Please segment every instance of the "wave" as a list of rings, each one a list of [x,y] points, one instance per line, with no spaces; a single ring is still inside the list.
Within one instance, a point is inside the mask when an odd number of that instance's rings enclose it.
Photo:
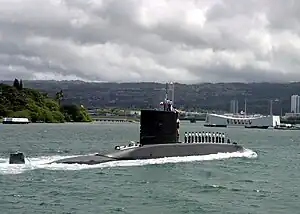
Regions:
[[[99,168],[118,167],[141,166],[158,164],[175,163],[190,162],[205,161],[225,159],[234,158],[257,158],[257,153],[249,149],[246,149],[242,152],[222,153],[200,156],[171,157],[161,158],[156,159],[136,160],[131,160],[115,161],[98,164],[93,165],[73,164],[65,164],[49,163],[63,158],[76,157],[74,156],[44,156],[38,157],[26,158],[25,164],[9,164],[8,158],[0,158],[0,174],[18,174],[23,173],[27,171],[39,169],[54,170],[78,170]]]

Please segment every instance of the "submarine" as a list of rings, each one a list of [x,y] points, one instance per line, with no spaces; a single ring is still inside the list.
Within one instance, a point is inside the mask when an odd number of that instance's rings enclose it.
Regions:
[[[90,165],[103,163],[112,161],[133,160],[150,159],[170,157],[177,157],[207,155],[221,153],[244,152],[244,147],[230,140],[224,133],[196,132],[185,133],[183,142],[179,140],[179,129],[178,112],[173,111],[145,109],[146,110],[141,110],[140,123],[140,137],[139,142],[132,141],[127,145],[119,145],[115,146],[114,151],[104,154],[81,155],[76,157],[61,159],[48,163],[77,164],[85,164]],[[25,164],[24,154],[20,152],[14,154],[10,154],[9,164]]]
[[[221,153],[244,152],[244,147],[232,141],[223,134],[219,133],[199,132],[201,133],[185,133],[184,142],[179,141],[178,120],[178,112],[162,110],[146,110],[141,110],[140,123],[140,138],[139,142],[131,142],[127,145],[121,145],[115,146],[114,151],[106,154],[83,155],[75,157],[57,160],[51,163],[76,164],[89,164],[87,165],[103,163],[111,161],[132,160],[150,159],[170,157],[191,156],[207,155]]]

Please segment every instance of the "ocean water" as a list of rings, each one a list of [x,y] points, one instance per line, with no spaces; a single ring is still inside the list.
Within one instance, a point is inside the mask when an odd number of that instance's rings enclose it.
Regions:
[[[221,154],[198,157],[167,158],[152,160],[115,162],[91,166],[58,164],[47,164],[51,161],[61,158],[75,155],[109,151],[116,145],[133,140],[138,140],[139,124],[96,123],[88,124],[39,124],[17,125],[0,125],[0,214],[68,213],[85,214],[91,213],[166,214],[197,213],[228,213],[232,214],[255,213],[300,213],[300,189],[299,185],[300,169],[300,131],[262,130],[235,128],[218,130],[227,132],[231,138],[249,148],[243,153]],[[25,165],[8,165],[8,154],[17,150],[24,152],[27,157]],[[204,128],[202,123],[191,124],[184,121],[181,125],[181,132],[209,130],[211,128]]]

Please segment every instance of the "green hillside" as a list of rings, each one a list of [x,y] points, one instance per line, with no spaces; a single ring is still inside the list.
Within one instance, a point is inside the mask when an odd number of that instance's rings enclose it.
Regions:
[[[300,82],[284,83],[217,83],[185,84],[175,83],[175,103],[176,107],[189,111],[197,111],[201,112],[212,111],[230,111],[230,102],[233,98],[239,102],[239,111],[244,110],[244,100],[247,99],[247,111],[249,114],[254,113],[269,114],[270,110],[270,100],[273,99],[273,113],[277,115],[284,114],[291,111],[290,107],[291,103],[291,95],[300,93]],[[34,81],[26,80],[26,86],[46,92],[50,95],[54,96],[57,91],[63,90],[64,94],[63,103],[79,103],[90,109],[105,108],[137,109],[144,108],[156,108],[159,103],[164,99],[165,93],[165,84],[144,82],[145,83],[104,83],[73,81],[50,81],[36,80]]]
[[[28,118],[33,122],[59,123],[72,121],[77,122],[88,122],[92,121],[88,114],[83,106],[78,106],[73,104],[69,105],[60,105],[60,101],[63,96],[62,91],[57,93],[55,99],[51,98],[45,93],[41,93],[37,90],[23,87],[22,80],[15,79],[12,86],[5,84],[0,84],[0,117],[24,117]]]

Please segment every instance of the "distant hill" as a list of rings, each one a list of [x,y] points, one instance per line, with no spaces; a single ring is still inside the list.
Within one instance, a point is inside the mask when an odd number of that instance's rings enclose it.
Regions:
[[[73,121],[76,122],[87,122],[92,120],[84,108],[73,104],[67,105],[60,105],[59,99],[52,98],[45,93],[41,93],[37,90],[29,87],[25,87],[22,81],[16,80],[13,82],[6,82],[7,84],[0,83],[0,117],[24,117],[28,118],[33,122],[37,122],[37,121],[50,123],[57,122]],[[59,93],[55,92],[56,98]]]
[[[269,113],[270,99],[278,99],[278,102],[273,102],[273,112],[279,115],[282,107],[282,113],[290,111],[290,96],[294,94],[300,94],[300,83],[295,83],[239,83],[218,83],[214,84],[208,83],[188,85],[175,83],[175,105],[186,110],[198,110],[200,109],[212,111],[229,111],[230,100],[235,99],[239,100],[239,109],[243,111],[245,94],[247,98],[247,112],[252,113]],[[107,107],[115,106],[120,107],[142,108],[149,107],[157,107],[158,103],[163,99],[165,85],[158,83],[90,83],[79,81],[24,81],[24,85],[28,87],[38,89],[49,94],[53,97],[58,90],[63,90],[64,94],[63,103],[81,103],[88,108]]]

